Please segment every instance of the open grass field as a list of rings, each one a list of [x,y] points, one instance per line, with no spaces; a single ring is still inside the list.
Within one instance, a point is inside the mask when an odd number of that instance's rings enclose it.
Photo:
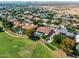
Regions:
[[[48,57],[48,58],[52,57],[52,56],[51,52],[48,52],[48,51],[45,47],[41,45],[37,45],[34,50],[32,56],[32,57],[36,57],[39,58],[37,57],[42,58],[40,57],[44,58]]]
[[[9,57],[7,58],[14,57],[12,58],[19,57],[28,57],[26,58],[33,57],[42,57],[40,58],[47,57],[53,57],[50,51],[47,50],[46,47],[42,46],[42,44],[38,43],[38,40],[37,42],[33,41],[30,39],[29,39],[15,38],[8,35],[4,32],[0,32],[0,57]]]
[[[2,26],[2,22],[0,20],[0,26]]]

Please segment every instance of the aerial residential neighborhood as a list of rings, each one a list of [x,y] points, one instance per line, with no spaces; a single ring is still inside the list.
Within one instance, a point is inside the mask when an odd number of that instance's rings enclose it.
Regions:
[[[50,2],[51,1],[45,2],[46,1],[40,2],[42,1],[37,2],[33,1],[28,2],[24,1],[16,1],[18,2],[12,1],[12,2],[10,1],[6,2],[2,1],[1,3],[0,1],[0,58],[32,58],[78,58],[79,56],[79,2],[60,2],[58,3],[54,1]]]

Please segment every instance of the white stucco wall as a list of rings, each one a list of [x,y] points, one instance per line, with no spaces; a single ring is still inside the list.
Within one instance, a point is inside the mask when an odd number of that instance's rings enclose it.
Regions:
[[[79,35],[76,35],[75,37],[76,43],[79,43]]]

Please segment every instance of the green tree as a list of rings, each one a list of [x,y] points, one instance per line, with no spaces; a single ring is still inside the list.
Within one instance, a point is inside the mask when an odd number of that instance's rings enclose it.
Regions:
[[[76,44],[74,40],[67,38],[66,38],[60,43],[60,47],[66,52],[69,53],[73,53],[75,49],[74,49],[76,46]]]
[[[53,38],[55,39],[53,41],[59,44],[60,43],[62,42],[65,37],[64,35],[58,34],[59,35],[55,35]]]
[[[28,35],[26,36],[31,36],[33,33],[33,29],[31,28],[27,29],[29,30],[25,30],[24,34]]]
[[[14,26],[12,22],[8,21],[5,19],[2,21],[2,24],[5,28],[13,30],[12,29],[13,25]]]
[[[0,21],[2,21],[2,17],[0,17]]]
[[[35,20],[32,22],[36,25],[42,26],[43,24],[42,25],[43,21],[41,20]]]
[[[66,27],[68,31],[73,33],[76,32],[76,28],[74,26],[70,25],[69,25]]]

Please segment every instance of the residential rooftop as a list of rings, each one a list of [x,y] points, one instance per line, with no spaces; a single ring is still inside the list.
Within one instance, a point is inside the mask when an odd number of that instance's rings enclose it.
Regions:
[[[41,32],[47,35],[53,30],[52,28],[48,27],[38,27],[36,31]]]

